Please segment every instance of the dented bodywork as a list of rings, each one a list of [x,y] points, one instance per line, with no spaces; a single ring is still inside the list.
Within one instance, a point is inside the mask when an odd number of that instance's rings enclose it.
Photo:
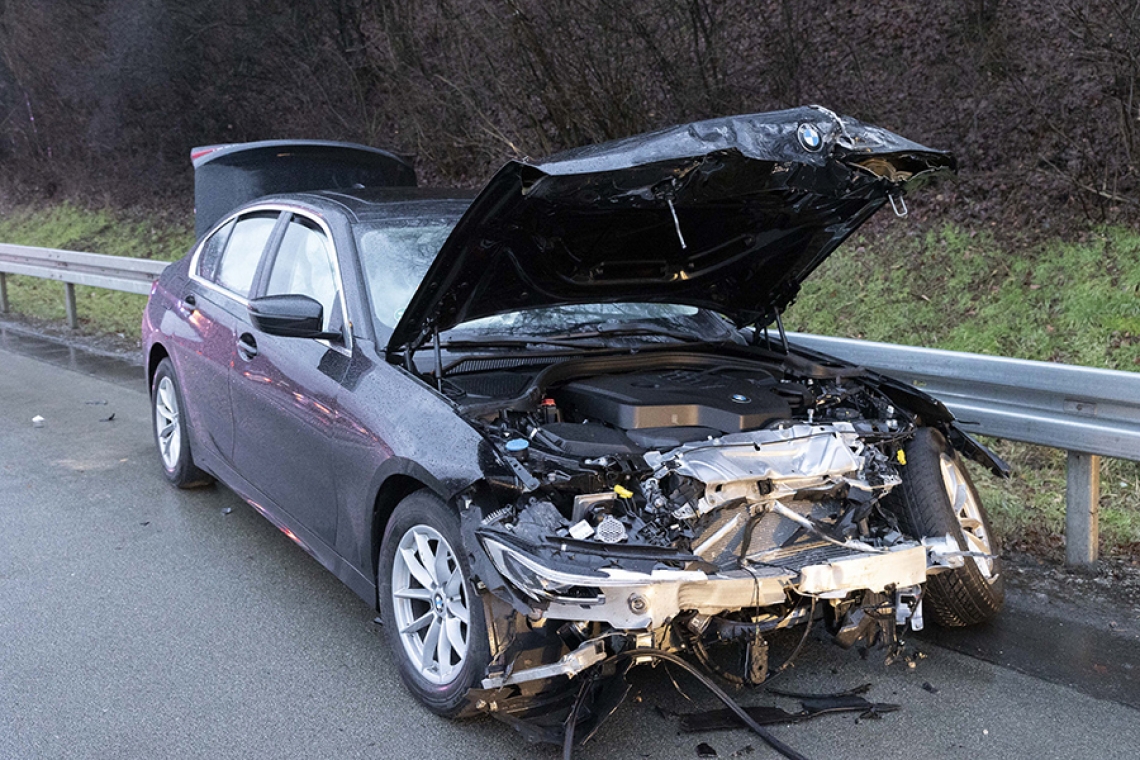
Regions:
[[[707,633],[718,643],[754,641],[765,633],[825,615],[842,643],[893,643],[895,626],[921,617],[921,586],[931,574],[963,565],[964,554],[951,538],[905,536],[883,500],[901,483],[905,446],[918,421],[877,390],[871,376],[815,365],[808,379],[765,350],[753,349],[751,371],[739,360],[726,370],[722,357],[706,356],[708,368],[682,370],[623,373],[622,379],[658,392],[689,388],[689,401],[653,407],[633,399],[611,406],[589,398],[588,389],[612,387],[596,378],[547,387],[533,412],[509,411],[477,420],[511,470],[525,470],[529,481],[476,490],[462,499],[466,540],[475,571],[506,615],[518,615],[531,639],[547,630],[559,653],[539,663],[503,656],[480,685],[503,694],[485,704],[509,705],[508,687],[552,679],[567,680],[645,642],[684,652]],[[691,425],[620,428],[613,421],[654,424],[665,418],[764,423],[762,428],[724,430]],[[869,599],[879,616],[889,613],[889,626],[860,625]],[[736,390],[735,377],[750,377],[751,396],[717,389]],[[761,407],[778,407],[777,420],[756,411]],[[601,439],[609,441],[609,454],[597,450]],[[451,377],[460,387],[471,378]]]

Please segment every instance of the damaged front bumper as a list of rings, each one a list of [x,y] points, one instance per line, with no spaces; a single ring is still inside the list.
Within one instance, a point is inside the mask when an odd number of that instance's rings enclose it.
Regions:
[[[962,564],[961,553],[952,538],[899,543],[879,551],[871,552],[820,542],[751,555],[739,569],[724,571],[670,568],[662,565],[644,573],[621,568],[571,569],[568,562],[553,562],[501,533],[480,533],[480,541],[498,571],[550,619],[604,623],[621,630],[652,630],[664,625],[684,610],[713,615],[726,611],[782,605],[790,594],[839,600],[856,591],[884,592],[889,588],[913,587],[924,583],[929,574]]]

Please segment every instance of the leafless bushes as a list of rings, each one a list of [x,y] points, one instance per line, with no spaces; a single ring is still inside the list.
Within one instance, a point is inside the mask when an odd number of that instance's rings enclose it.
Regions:
[[[1046,206],[1097,216],[1139,214],[1136,179],[1140,0],[968,0],[960,4],[888,3],[839,4],[818,0],[0,0],[0,184],[39,196],[60,188],[67,194],[133,200],[158,196],[180,200],[189,193],[188,149],[195,144],[291,136],[355,140],[417,154],[421,176],[432,182],[476,184],[508,156],[532,156],[702,117],[818,102],[958,151],[964,161],[963,183],[946,194],[954,213],[993,219]]]

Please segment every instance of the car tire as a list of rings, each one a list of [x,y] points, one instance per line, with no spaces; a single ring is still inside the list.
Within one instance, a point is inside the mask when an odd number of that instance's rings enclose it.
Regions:
[[[378,561],[378,594],[385,635],[398,662],[401,678],[413,695],[432,712],[445,717],[459,717],[471,711],[469,693],[480,685],[490,660],[488,636],[482,601],[473,588],[466,554],[462,550],[459,515],[428,490],[419,490],[401,501],[386,524]]]
[[[151,390],[152,427],[159,456],[166,478],[175,486],[185,489],[205,486],[213,483],[213,477],[196,466],[193,461],[186,421],[184,415],[185,406],[179,383],[172,364],[167,357],[159,363],[153,378]]]
[[[884,502],[897,516],[902,530],[917,538],[953,535],[962,551],[977,551],[995,555],[990,559],[967,557],[963,566],[929,577],[923,599],[926,613],[935,624],[946,627],[960,627],[984,622],[999,613],[1004,601],[1004,578],[997,540],[975,488],[955,451],[950,447],[941,433],[931,428],[920,428],[905,448],[905,466],[901,469],[903,482],[888,495]]]

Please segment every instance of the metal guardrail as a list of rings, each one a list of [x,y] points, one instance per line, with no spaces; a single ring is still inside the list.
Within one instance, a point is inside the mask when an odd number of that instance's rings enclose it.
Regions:
[[[1098,537],[1099,456],[1106,456],[1140,461],[1140,373],[1135,373],[856,340],[792,333],[788,338],[798,344],[911,383],[943,401],[956,416],[961,427],[970,432],[1067,450],[1066,553],[1070,565],[1086,565],[1096,561]]]
[[[1068,452],[1066,517],[1067,559],[1070,565],[1089,565],[1097,560],[1100,455],[1140,461],[1140,373],[1125,372],[796,333],[788,334],[793,342],[914,384],[944,402],[969,432],[1063,449]],[[5,274],[22,274],[64,282],[69,325],[78,326],[73,285],[79,284],[145,294],[168,263],[79,252],[0,244],[0,313],[8,310]]]
[[[0,314],[8,311],[6,274],[17,274],[55,280],[63,282],[68,324],[73,330],[79,325],[74,286],[77,284],[148,295],[152,284],[169,263],[164,262],[44,248],[4,244],[0,244]]]

